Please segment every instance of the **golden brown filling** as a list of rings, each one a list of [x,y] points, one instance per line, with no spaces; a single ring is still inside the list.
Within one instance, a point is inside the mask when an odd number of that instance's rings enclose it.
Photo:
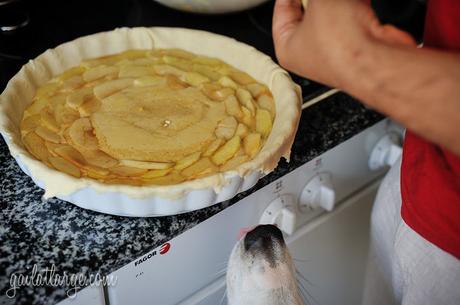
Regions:
[[[140,185],[153,184],[173,184],[222,171],[230,170],[251,159],[258,153],[270,133],[275,114],[275,105],[269,89],[244,73],[215,58],[200,56],[178,49],[156,49],[152,50],[131,50],[119,54],[88,60],[54,78],[38,89],[31,105],[25,110],[21,126],[22,139],[27,149],[37,158],[51,167],[77,177],[90,177],[108,183]]]

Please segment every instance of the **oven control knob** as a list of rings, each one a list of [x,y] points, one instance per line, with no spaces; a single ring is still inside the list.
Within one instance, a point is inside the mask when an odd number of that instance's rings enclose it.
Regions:
[[[294,232],[296,225],[296,214],[294,208],[294,203],[292,195],[282,195],[270,203],[263,213],[260,219],[260,224],[273,224],[277,225],[280,230],[289,235],[290,235]]]
[[[328,211],[332,211],[335,205],[335,192],[334,188],[332,184],[332,178],[330,173],[323,172],[316,175],[307,183],[302,192],[299,199],[299,209],[302,211],[307,211],[318,208],[322,208]]]
[[[399,158],[401,156],[402,150],[400,143],[401,141],[400,137],[396,132],[391,132],[384,135],[377,143],[372,150],[370,156],[368,164],[371,170],[378,170],[383,168],[386,166],[392,166]]]

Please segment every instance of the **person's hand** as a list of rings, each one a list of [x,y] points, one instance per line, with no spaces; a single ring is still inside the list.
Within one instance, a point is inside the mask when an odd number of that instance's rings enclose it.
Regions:
[[[375,60],[368,56],[370,50],[382,44],[416,46],[415,42],[410,35],[392,26],[386,25],[381,25],[369,5],[359,0],[310,0],[304,13],[300,0],[276,0],[273,21],[273,35],[277,57],[281,65],[292,72],[334,87],[342,88],[346,69],[353,69],[355,60]]]

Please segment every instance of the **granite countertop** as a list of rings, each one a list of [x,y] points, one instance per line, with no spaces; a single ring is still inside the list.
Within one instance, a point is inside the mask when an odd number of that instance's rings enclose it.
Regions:
[[[292,151],[290,164],[282,160],[274,172],[266,176],[252,189],[230,200],[205,209],[175,216],[151,218],[131,218],[106,215],[80,208],[58,199],[42,200],[43,191],[34,184],[30,178],[23,173],[10,155],[4,141],[0,139],[0,304],[54,304],[64,299],[66,287],[25,287],[18,289],[16,297],[10,300],[4,293],[10,288],[9,280],[12,274],[29,274],[35,264],[40,269],[56,266],[56,273],[109,274],[133,260],[212,216],[251,193],[360,132],[381,120],[382,116],[364,107],[357,101],[343,93],[338,93],[304,110]],[[149,0],[120,0],[120,5],[113,5],[110,0],[91,1],[96,11],[103,12],[105,17],[102,21],[97,13],[85,13],[84,9],[90,1],[84,0],[69,3],[65,10],[50,10],[47,4],[59,5],[56,0],[29,1],[33,27],[14,36],[0,36],[0,91],[5,86],[6,82],[28,58],[33,58],[48,48],[79,36],[123,26],[179,26],[209,30],[230,36],[251,44],[260,50],[274,57],[274,53],[270,33],[272,2],[247,12],[223,16],[205,16],[189,15],[164,8]],[[327,90],[324,86],[294,76],[294,80],[302,86],[304,100],[308,100]],[[1,57],[2,53],[14,53],[17,58],[9,61]],[[58,12],[65,11],[70,15],[60,16]]]
[[[69,203],[55,198],[47,200],[42,199],[43,191],[33,183],[31,179],[23,173],[9,153],[2,138],[0,145],[0,178],[1,182],[0,207],[0,304],[53,304],[65,298],[65,287],[25,287],[18,290],[15,299],[9,299],[4,295],[9,286],[11,273],[29,273],[35,264],[40,268],[51,267],[54,263],[57,273],[67,272],[68,274],[85,273],[95,273],[108,274],[114,271],[215,214],[254,191],[321,154],[381,120],[382,116],[365,108],[359,103],[347,95],[339,93],[303,111],[295,142],[292,149],[291,162],[287,164],[283,159],[276,170],[259,181],[255,187],[231,200],[204,209],[175,216],[151,218],[131,218],[106,215],[80,208]]]

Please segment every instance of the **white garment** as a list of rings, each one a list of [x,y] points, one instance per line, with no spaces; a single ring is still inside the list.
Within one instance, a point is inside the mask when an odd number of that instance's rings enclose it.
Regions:
[[[400,169],[402,164],[400,159],[390,170],[384,179],[377,195],[372,212],[371,225],[371,241],[363,300],[363,305],[393,305],[397,304],[408,305],[460,305],[460,260],[439,248],[422,237],[408,226],[401,217]]]

